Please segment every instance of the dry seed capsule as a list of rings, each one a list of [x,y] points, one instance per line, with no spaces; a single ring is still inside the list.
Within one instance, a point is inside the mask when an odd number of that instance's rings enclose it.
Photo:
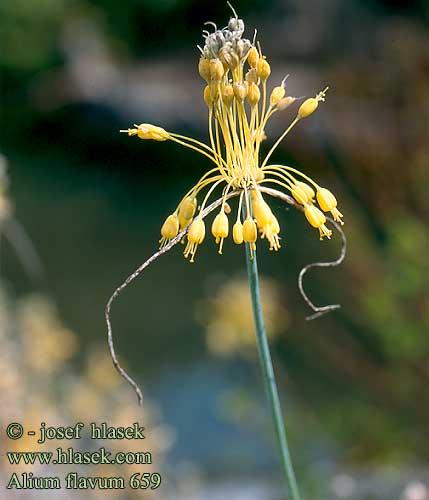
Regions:
[[[257,105],[260,99],[260,91],[258,87],[255,83],[251,83],[248,88],[247,96],[247,100],[250,106],[254,106]]]
[[[232,102],[234,97],[234,91],[232,85],[229,84],[222,87],[222,100],[227,106],[231,105]]]
[[[247,88],[245,84],[241,82],[235,82],[233,85],[233,89],[235,97],[236,97],[239,102],[243,102],[245,99],[247,95]]]
[[[246,57],[249,51],[251,45],[249,41],[245,39],[241,39],[237,41],[236,46],[236,52],[240,60],[244,60]]]
[[[202,78],[208,82],[209,82],[210,78],[210,61],[203,57],[201,58],[200,58],[198,67],[199,73]]]
[[[223,47],[219,52],[219,57],[224,67],[225,72],[228,68],[230,68],[232,60],[231,53],[229,49],[225,47]]]
[[[271,106],[274,106],[278,104],[280,100],[284,98],[286,90],[285,90],[284,86],[277,86],[272,90],[270,98],[270,102]]]
[[[257,67],[256,67],[258,75],[262,82],[266,81],[270,75],[271,73],[271,69],[269,63],[264,58],[260,58],[257,63]]]
[[[277,104],[277,108],[280,112],[281,111],[285,109],[295,102],[296,98],[294,97],[289,96],[281,99]]]
[[[211,59],[210,62],[210,78],[212,81],[219,82],[222,78],[224,74],[224,68],[222,62],[217,58],[215,59]]]
[[[257,72],[255,68],[251,68],[246,74],[246,80],[249,84],[253,83],[258,84],[259,80],[259,78]]]
[[[215,82],[213,80],[210,84],[210,93],[213,103],[219,96],[219,82]]]
[[[247,60],[248,64],[253,68],[256,68],[259,58],[259,54],[257,49],[255,47],[251,47],[248,53]]]
[[[209,85],[207,85],[204,90],[204,100],[206,104],[209,108],[211,108],[213,104],[213,100],[211,94],[211,90]]]

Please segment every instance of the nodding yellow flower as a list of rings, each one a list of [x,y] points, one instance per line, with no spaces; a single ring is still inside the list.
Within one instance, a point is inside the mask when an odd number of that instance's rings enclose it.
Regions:
[[[294,104],[296,97],[286,95],[285,79],[268,90],[268,80],[271,74],[271,67],[258,42],[244,38],[244,22],[234,14],[226,28],[212,32],[204,31],[204,47],[199,47],[201,54],[198,64],[198,71],[205,83],[203,96],[208,108],[208,144],[187,136],[171,132],[155,125],[144,123],[122,131],[131,136],[159,141],[171,141],[197,152],[210,160],[212,166],[184,195],[161,229],[160,247],[164,246],[182,230],[188,230],[187,242],[184,254],[193,263],[197,247],[204,241],[205,233],[204,219],[213,208],[208,207],[221,206],[221,211],[213,221],[212,232],[222,253],[223,241],[229,236],[228,215],[232,208],[225,201],[238,196],[237,217],[231,233],[236,244],[246,243],[254,252],[259,229],[262,239],[268,239],[270,250],[278,250],[280,246],[280,226],[270,207],[262,197],[261,191],[270,194],[269,186],[291,194],[298,204],[304,206],[304,212],[311,225],[319,229],[321,238],[330,236],[331,232],[325,225],[326,217],[315,205],[315,194],[322,210],[331,212],[336,221],[341,221],[342,214],[337,210],[335,197],[295,167],[267,163],[280,143],[301,120],[311,115],[325,99],[327,88],[303,102],[286,129],[274,143],[265,156],[261,158],[261,143],[266,137],[267,123],[274,114],[285,110]],[[217,201],[211,205],[213,196]],[[197,198],[202,201],[198,207]]]
[[[167,217],[161,229],[161,238],[159,242],[162,249],[169,241],[177,236],[179,231],[179,219],[176,214],[172,214]]]
[[[328,189],[324,188],[319,188],[317,191],[317,200],[319,205],[324,212],[331,212],[332,216],[333,216],[334,220],[342,224],[343,224],[342,217],[344,216],[337,210],[337,201],[335,197]]]
[[[196,211],[197,207],[197,201],[195,197],[189,196],[188,196],[180,203],[179,210],[179,219],[185,220],[189,220],[192,219]]]
[[[215,218],[212,224],[212,229],[211,227],[212,234],[215,238],[216,244],[219,244],[219,254],[222,254],[222,250],[223,244],[224,239],[228,237],[229,231],[229,224],[227,216],[222,210]]]
[[[313,205],[306,205],[304,209],[304,213],[306,218],[311,225],[319,230],[320,237],[321,241],[325,235],[328,239],[331,237],[332,231],[327,228],[325,224],[326,222],[326,218],[324,214],[317,207]]]
[[[188,240],[184,253],[185,258],[191,257],[189,262],[193,263],[195,255],[198,245],[204,241],[205,235],[205,226],[204,221],[200,218],[196,218],[190,226],[187,236]]]

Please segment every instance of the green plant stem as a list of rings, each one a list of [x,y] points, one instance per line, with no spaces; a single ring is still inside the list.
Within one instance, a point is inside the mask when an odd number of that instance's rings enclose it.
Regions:
[[[260,294],[258,270],[256,256],[256,251],[253,252],[253,258],[251,258],[249,244],[246,244],[246,252],[247,270],[256,330],[258,350],[266,391],[274,422],[282,459],[283,470],[292,500],[300,500],[300,497],[289,451],[279,397],[265,327]]]

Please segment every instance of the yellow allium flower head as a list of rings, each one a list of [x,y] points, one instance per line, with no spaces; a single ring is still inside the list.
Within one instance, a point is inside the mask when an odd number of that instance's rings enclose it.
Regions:
[[[335,221],[342,223],[342,215],[337,208],[337,201],[333,194],[296,168],[289,166],[267,163],[278,145],[300,120],[313,114],[325,100],[327,88],[302,103],[290,123],[265,156],[261,156],[261,143],[266,138],[267,122],[276,113],[281,112],[294,105],[297,98],[287,95],[285,83],[287,78],[269,88],[271,68],[268,58],[263,54],[259,41],[246,39],[244,22],[234,13],[225,28],[219,29],[212,22],[213,31],[203,31],[204,45],[199,48],[201,55],[198,62],[198,72],[205,84],[202,94],[208,108],[208,144],[186,136],[168,131],[159,126],[143,123],[122,131],[131,136],[158,141],[169,140],[204,155],[213,165],[180,199],[176,208],[167,218],[161,228],[160,247],[165,247],[183,231],[183,236],[187,231],[187,242],[184,254],[192,263],[198,247],[205,239],[205,219],[215,207],[220,207],[220,211],[212,222],[211,231],[222,254],[223,241],[230,236],[228,217],[232,207],[225,202],[234,197],[238,198],[237,213],[232,229],[232,237],[235,244],[247,243],[252,253],[256,246],[258,230],[262,239],[267,239],[271,250],[280,250],[280,224],[262,194],[286,198],[304,213],[311,225],[319,230],[320,237],[330,237],[331,232],[326,226],[326,218],[323,212],[330,211]],[[321,209],[316,207],[316,199]]]

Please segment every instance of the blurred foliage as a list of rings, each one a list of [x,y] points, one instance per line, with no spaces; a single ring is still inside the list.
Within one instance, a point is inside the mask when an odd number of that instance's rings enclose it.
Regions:
[[[237,277],[228,280],[221,285],[217,291],[212,291],[212,295],[197,305],[196,315],[199,322],[207,331],[207,346],[214,354],[222,356],[229,356],[236,353],[245,356],[256,357],[256,340],[254,335],[249,334],[253,329],[253,314],[247,280],[243,277]],[[282,303],[278,284],[274,280],[262,279],[260,284],[262,296],[264,316],[268,338],[272,339],[278,336],[285,328],[288,323],[288,317],[287,310]]]
[[[36,442],[41,422],[46,422],[47,426],[72,426],[80,420],[88,426],[96,418],[97,422],[107,421],[109,425],[128,426],[142,419],[133,395],[123,389],[121,382],[103,346],[97,345],[85,349],[86,357],[83,369],[76,373],[70,363],[79,350],[77,335],[62,324],[54,305],[46,296],[34,294],[13,302],[3,288],[0,292],[0,339],[2,347],[2,356],[0,360],[0,387],[1,399],[0,424],[3,433],[10,421],[21,421],[25,427],[36,431],[36,436],[27,436],[27,431],[22,439],[8,442],[8,451],[51,451],[57,447],[67,448],[61,440],[47,441],[41,445]],[[153,464],[140,465],[102,466],[96,465],[74,468],[84,475],[130,475],[144,468],[148,471],[158,472],[164,470],[163,459],[165,453],[174,440],[174,431],[161,421],[159,410],[153,402],[146,401],[145,422],[147,433],[142,451],[142,442],[138,440],[110,440],[106,450],[113,452],[148,451],[153,455]],[[85,438],[74,442],[74,451],[95,451],[106,445],[105,441],[85,439],[88,431],[84,431]],[[3,460],[0,469],[0,475],[5,484],[13,472],[26,472],[29,466],[17,465],[12,466]],[[97,498],[105,495],[103,489],[77,495],[77,498]],[[49,466],[51,476],[69,472],[68,466]],[[139,493],[138,498],[156,498],[153,491]],[[131,498],[129,493],[115,491],[115,498]],[[8,497],[17,498],[21,495],[10,492]],[[37,476],[37,465],[32,470]],[[30,492],[28,498],[37,498]],[[47,467],[42,467],[44,473],[48,472]]]

